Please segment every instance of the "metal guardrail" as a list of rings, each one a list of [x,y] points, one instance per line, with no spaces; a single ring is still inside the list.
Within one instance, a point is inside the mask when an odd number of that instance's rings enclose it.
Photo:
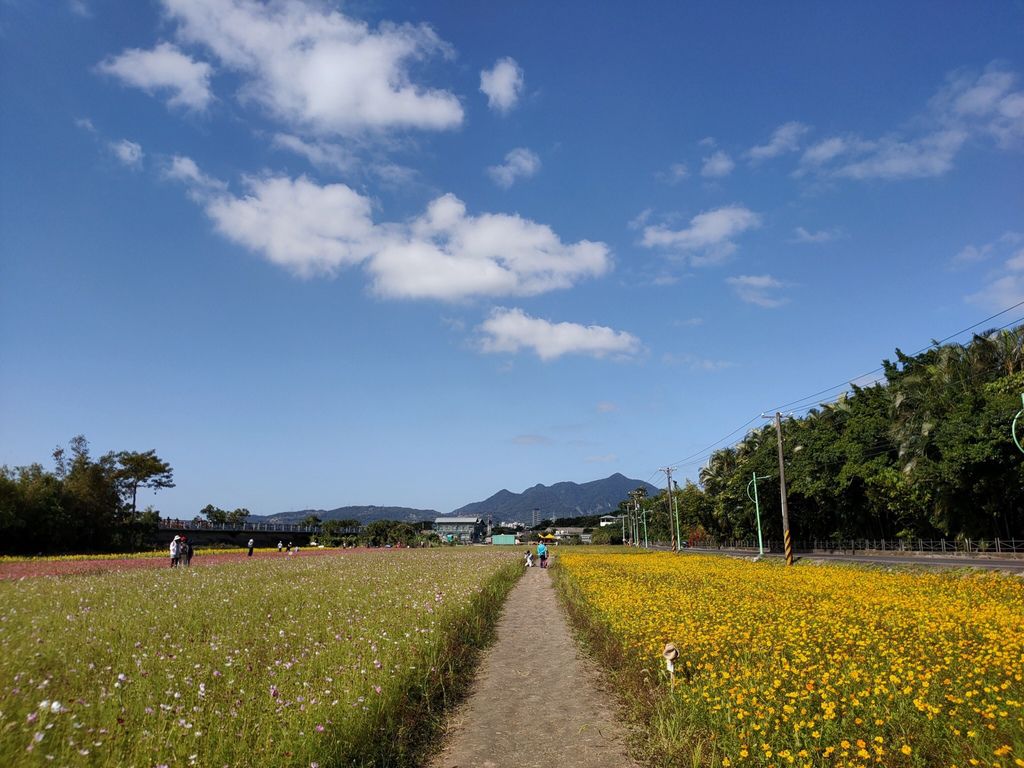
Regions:
[[[214,523],[207,521],[195,520],[161,519],[158,524],[159,530],[190,530],[236,532],[269,532],[318,534],[322,532],[321,526],[307,526],[292,524],[260,523],[243,522],[239,523]]]
[[[1024,539],[965,539],[957,540],[916,538],[912,539],[880,539],[814,540],[794,542],[794,550],[801,552],[856,552],[924,554],[971,555],[1024,555]],[[691,541],[690,546],[730,549],[758,550],[757,543],[751,540],[719,541],[708,539]],[[782,541],[765,541],[765,550],[771,552],[783,552]]]

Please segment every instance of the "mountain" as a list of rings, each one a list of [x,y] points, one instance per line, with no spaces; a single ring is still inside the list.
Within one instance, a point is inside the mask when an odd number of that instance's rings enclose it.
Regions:
[[[586,515],[603,514],[616,511],[619,503],[627,498],[629,493],[639,487],[644,487],[651,496],[659,492],[658,488],[646,482],[628,478],[618,473],[607,478],[586,483],[563,482],[548,486],[538,484],[518,494],[503,489],[484,501],[468,504],[452,512],[453,516],[493,517],[494,521],[515,521],[531,523],[533,509],[538,509],[541,520]]]
[[[329,510],[311,509],[285,512],[267,516],[252,516],[249,521],[288,524],[297,524],[310,515],[315,515],[323,521],[351,519],[359,521],[363,524],[382,519],[409,522],[432,520],[441,515],[437,511],[400,507],[384,507],[369,505],[371,506],[348,506]]]

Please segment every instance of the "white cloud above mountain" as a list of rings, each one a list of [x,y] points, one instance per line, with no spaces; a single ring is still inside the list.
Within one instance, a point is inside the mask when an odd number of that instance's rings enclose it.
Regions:
[[[363,264],[376,294],[389,298],[455,301],[476,296],[529,296],[571,287],[582,279],[601,276],[612,268],[611,254],[605,243],[586,241],[565,244],[550,227],[513,214],[469,214],[464,203],[450,193],[432,200],[423,214],[406,223],[375,223],[370,199],[342,183],[320,184],[305,177],[251,176],[244,179],[246,194],[239,197],[228,192],[226,186],[204,174],[190,158],[176,157],[164,175],[185,183],[222,235],[300,276],[334,275],[344,268]]]

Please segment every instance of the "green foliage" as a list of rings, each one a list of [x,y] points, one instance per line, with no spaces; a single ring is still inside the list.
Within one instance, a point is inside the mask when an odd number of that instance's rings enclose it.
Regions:
[[[1024,326],[978,334],[968,345],[938,345],[913,357],[896,350],[896,361],[883,361],[884,381],[865,387],[853,387],[851,392],[800,417],[782,421],[790,523],[794,539],[930,537],[993,538],[1024,538],[1024,457],[1011,440],[1010,427],[1024,393]],[[674,492],[684,532],[704,532],[720,540],[756,538],[755,509],[746,489],[756,471],[764,536],[776,540],[782,538],[778,476],[777,439],[773,424],[755,428],[737,445],[714,452],[700,474],[700,487],[690,484]],[[666,493],[643,502],[652,539],[668,540]]]
[[[53,451],[54,471],[48,471],[38,463],[16,468],[0,467],[0,552],[21,553],[77,552],[139,549],[147,533],[155,529],[160,514],[150,508],[138,512],[136,504],[138,488],[160,489],[173,486],[172,468],[152,451],[108,453],[95,460],[90,455],[88,441],[81,434],[70,441],[68,453],[61,446]]]

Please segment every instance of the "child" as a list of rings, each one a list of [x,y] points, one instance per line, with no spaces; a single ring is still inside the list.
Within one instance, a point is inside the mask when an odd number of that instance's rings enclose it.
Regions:
[[[533,555],[531,550],[526,550],[525,555],[525,567],[529,568],[533,567]]]

